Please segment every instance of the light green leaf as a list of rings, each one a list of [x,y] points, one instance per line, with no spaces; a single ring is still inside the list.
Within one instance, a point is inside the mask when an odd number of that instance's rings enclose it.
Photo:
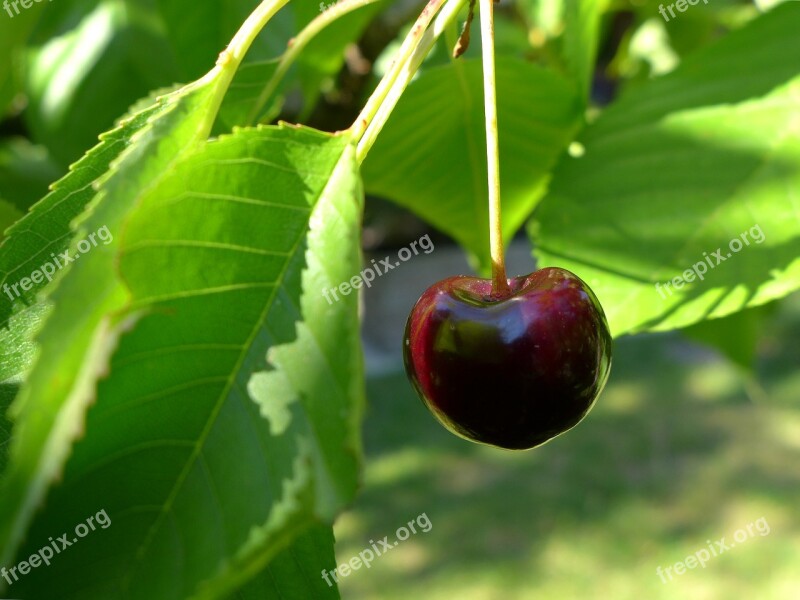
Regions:
[[[565,0],[516,0],[519,5],[520,11],[534,33],[535,38],[539,41],[544,42],[539,38],[555,38],[562,34],[564,28]]]
[[[784,296],[800,286],[800,197],[800,48],[795,40],[800,21],[800,4],[790,3],[781,6],[687,60],[675,72],[630,91],[582,135],[583,156],[564,159],[555,172],[548,197],[541,204],[530,230],[541,266],[558,265],[573,270],[592,286],[605,307],[613,334],[684,327],[706,318],[719,317]],[[712,256],[719,248],[721,260]]]
[[[363,386],[356,295],[329,305],[321,292],[351,278],[360,269],[359,235],[362,194],[354,148],[346,135],[333,136],[299,128],[268,128],[240,131],[208,144],[173,168],[127,220],[119,269],[133,296],[129,311],[136,324],[125,318],[114,332],[122,336],[84,427],[85,434],[67,463],[62,485],[52,491],[45,510],[36,517],[27,544],[40,544],[41,535],[78,522],[103,508],[114,523],[108,530],[81,540],[80,550],[64,556],[46,572],[33,573],[13,588],[23,596],[37,597],[57,584],[61,599],[93,599],[173,597],[220,598],[260,572],[300,532],[317,522],[329,523],[352,498],[358,484]],[[263,413],[286,410],[278,431]],[[102,562],[103,570],[84,568]]]
[[[83,414],[93,399],[95,379],[105,367],[115,341],[112,331],[113,315],[126,302],[126,293],[115,274],[115,258],[121,226],[128,213],[183,156],[205,140],[231,74],[229,69],[218,67],[202,80],[162,99],[128,148],[117,158],[99,182],[92,183],[101,173],[92,172],[87,187],[96,185],[99,190],[82,222],[69,251],[73,262],[62,269],[58,287],[49,298],[56,307],[47,315],[47,324],[38,337],[40,354],[14,408],[16,420],[10,465],[0,486],[0,546],[3,550],[0,562],[6,562],[22,538],[28,523],[53,479],[58,477],[74,440],[82,433]],[[87,236],[104,229],[109,232],[113,241],[82,252],[78,244]],[[26,363],[32,350],[29,345],[12,358],[14,366]],[[35,318],[41,319],[46,311],[43,304],[33,304]],[[34,247],[40,252],[42,244],[39,238]],[[17,329],[12,319],[10,333]],[[63,220],[53,226],[63,228]],[[24,270],[17,266],[16,272],[22,274]]]
[[[609,0],[565,0],[564,11],[565,28],[563,43],[563,52],[568,69],[576,81],[584,101],[588,101],[595,70],[595,63],[598,49],[601,17]]]
[[[485,270],[488,266],[488,211],[484,117],[481,68],[480,62],[457,60],[453,64],[428,70],[409,86],[363,165],[366,188],[368,192],[394,201],[410,209],[439,229],[451,236],[476,257]],[[498,111],[504,238],[509,239],[525,221],[545,190],[548,174],[577,127],[580,112],[573,86],[556,75],[516,59],[499,58],[497,63]]]
[[[70,223],[82,213],[95,194],[94,183],[131,143],[132,138],[163,108],[164,104],[151,106],[147,109],[130,117],[118,128],[102,136],[101,142],[72,167],[67,175],[53,185],[51,192],[31,209],[29,213],[7,232],[9,236],[0,247],[0,309],[0,382],[19,381],[30,365],[34,351],[33,334],[47,312],[46,305],[40,301],[40,295],[49,282],[46,278],[38,282],[30,280],[31,274],[46,264],[55,265],[55,259],[68,249],[73,236]],[[28,278],[29,289],[25,290],[21,285],[23,278]]]
[[[121,330],[120,317],[129,297],[117,274],[119,235],[129,212],[159,189],[159,184],[181,161],[206,143],[223,97],[243,56],[257,32],[258,23],[268,20],[286,0],[274,0],[259,7],[256,20],[249,20],[238,33],[216,66],[204,78],[161,99],[144,126],[132,139],[132,144],[112,162],[108,171],[91,184],[98,193],[78,224],[77,241],[70,246],[70,263],[57,278],[59,285],[49,298],[54,305],[38,338],[38,356],[31,373],[13,407],[14,431],[8,467],[1,483],[0,506],[0,563],[7,563],[14,555],[52,482],[60,477],[75,440],[84,433],[84,413],[96,397],[96,380],[107,368]],[[98,236],[104,241],[103,246],[81,245]]]

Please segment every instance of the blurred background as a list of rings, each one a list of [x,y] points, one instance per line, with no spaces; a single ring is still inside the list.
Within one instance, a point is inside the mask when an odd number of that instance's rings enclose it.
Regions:
[[[405,317],[417,296],[430,283],[467,268],[459,252],[439,246],[430,256],[421,255],[377,280],[365,297],[365,347],[368,369],[368,412],[365,425],[366,469],[362,492],[353,507],[335,526],[339,565],[385,536],[396,540],[395,531],[424,512],[433,525],[429,532],[416,534],[373,562],[341,579],[342,598],[350,599],[525,600],[538,598],[689,599],[751,598],[785,600],[800,597],[800,344],[800,294],[766,307],[727,318],[681,332],[629,336],[616,339],[610,381],[589,416],[574,429],[535,450],[518,453],[483,447],[458,439],[439,425],[413,392],[403,372],[400,341]],[[698,567],[663,583],[655,569],[669,567],[724,537],[735,546]],[[523,273],[534,266],[520,243],[510,252],[510,272]],[[693,338],[734,340],[729,356]],[[769,532],[762,521],[740,545],[733,535],[760,519],[767,521]]]
[[[571,432],[532,452],[510,453],[474,445],[446,433],[417,399],[403,373],[400,351],[404,320],[420,292],[440,278],[470,270],[462,252],[447,238],[404,209],[378,198],[368,198],[363,236],[367,260],[390,256],[427,233],[436,251],[418,255],[376,281],[363,298],[364,338],[369,406],[364,428],[366,467],[361,497],[336,525],[337,557],[340,564],[425,512],[433,529],[414,535],[371,564],[340,580],[343,598],[506,600],[541,598],[800,598],[800,295],[681,331],[616,339],[610,383],[587,419]],[[0,11],[0,224],[3,229],[21,216],[130,106],[153,91],[202,76],[250,9],[204,0],[191,15],[171,15],[158,0],[52,0],[12,16]],[[615,0],[605,17],[592,98],[595,113],[626,88],[676,68],[683,56],[751,20],[773,1],[708,0],[667,25],[653,1]],[[361,39],[281,90],[284,102],[261,120],[302,121],[329,132],[349,126],[422,3],[404,0],[375,4],[344,25],[361,31]],[[547,61],[561,33],[561,17],[546,0],[501,1],[498,10],[498,45],[533,61]],[[675,563],[762,518],[770,525],[768,535],[754,535],[706,564],[664,583],[655,570]],[[294,32],[318,14],[318,1],[294,0],[295,12],[276,20],[252,51],[256,59],[278,56]],[[525,235],[510,247],[510,273],[519,274],[535,270]],[[426,63],[428,67],[447,61],[448,48],[440,44]]]

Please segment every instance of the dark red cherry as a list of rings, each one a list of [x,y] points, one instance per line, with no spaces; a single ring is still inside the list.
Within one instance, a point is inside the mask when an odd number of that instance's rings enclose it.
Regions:
[[[404,361],[409,378],[425,404],[448,429],[467,439],[507,449],[527,449],[540,445],[573,427],[587,414],[606,383],[611,365],[611,337],[602,307],[589,286],[571,272],[560,268],[544,268],[529,275],[508,280],[511,292],[504,297],[493,296],[491,280],[465,276],[452,277],[436,283],[424,292],[412,310],[406,325],[404,344]]]

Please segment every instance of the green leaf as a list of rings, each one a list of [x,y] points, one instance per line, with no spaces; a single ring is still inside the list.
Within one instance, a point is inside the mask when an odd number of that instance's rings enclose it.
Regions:
[[[111,326],[120,344],[97,390],[96,404],[84,423],[74,417],[70,425],[86,431],[66,465],[62,484],[51,492],[46,509],[35,518],[23,557],[45,532],[62,529],[104,508],[114,526],[82,540],[80,551],[65,555],[46,572],[33,573],[14,586],[15,593],[36,598],[56,584],[61,598],[92,599],[172,597],[217,598],[234,590],[257,573],[300,532],[317,522],[329,523],[352,498],[358,483],[363,386],[356,295],[330,305],[321,292],[351,278],[360,268],[359,232],[362,197],[354,146],[346,135],[333,136],[297,127],[243,130],[208,144],[173,167],[126,221],[120,271],[132,294],[131,317]],[[103,562],[102,572],[78,566]],[[52,318],[43,333],[56,335]],[[56,291],[59,295],[73,277],[66,277]],[[58,298],[54,316],[64,304]]]
[[[5,230],[22,217],[22,213],[12,204],[0,198],[0,241],[4,240],[5,236]]]
[[[18,4],[16,10],[10,4],[8,11],[0,8],[0,55],[3,59],[0,63],[0,118],[4,117],[12,98],[22,89],[22,57],[25,45],[39,18],[45,4],[36,3],[27,9]]]
[[[125,304],[125,292],[115,275],[115,252],[119,243],[118,234],[127,214],[163,175],[166,170],[205,138],[208,130],[202,125],[209,120],[209,113],[217,103],[222,70],[217,70],[200,82],[162,99],[136,137],[136,141],[117,158],[99,184],[93,181],[101,173],[91,172],[89,183],[100,189],[75,237],[79,240],[104,228],[112,234],[113,242],[83,254],[74,242],[70,247],[70,256],[83,258],[66,266],[50,299],[57,308],[47,311],[41,303],[32,305],[39,320],[49,311],[46,326],[38,337],[40,355],[15,407],[17,419],[12,447],[12,461],[3,483],[4,491],[0,498],[0,541],[4,550],[3,563],[19,542],[27,524],[50,482],[58,476],[74,439],[80,434],[79,423],[92,395],[94,380],[112,346],[109,331],[113,320],[108,316]],[[12,357],[12,365],[23,364],[30,356],[19,356],[32,350],[28,345]],[[40,238],[32,245],[41,254]],[[25,274],[25,270],[17,265],[14,274]],[[113,202],[103,202],[103,198],[113,198]],[[63,221],[58,221],[55,227],[63,227]],[[10,331],[17,329],[12,321]]]
[[[50,282],[46,279],[29,281],[30,287],[27,291],[21,285],[22,280],[45,265],[55,265],[55,259],[68,249],[74,234],[69,224],[82,213],[95,194],[94,183],[131,143],[132,139],[164,105],[155,105],[130,117],[118,128],[102,136],[102,141],[73,166],[65,177],[53,185],[52,192],[33,207],[29,213],[7,232],[8,237],[0,247],[0,319],[0,350],[4,359],[0,363],[0,382],[19,381],[30,365],[34,351],[33,334],[47,313],[47,306],[40,302],[40,294]]]
[[[583,156],[564,159],[555,172],[548,196],[541,204],[530,229],[540,266],[557,265],[573,270],[593,287],[605,308],[613,334],[684,327],[707,318],[719,317],[778,298],[800,287],[800,247],[797,190],[800,185],[800,76],[800,48],[795,41],[800,19],[800,4],[784,4],[683,62],[675,72],[631,90],[582,134]],[[708,255],[709,262],[702,280],[697,275]],[[719,249],[723,263],[710,256]]]
[[[0,141],[0,196],[8,200],[21,211],[27,211],[30,206],[47,194],[49,185],[63,175],[63,171],[50,158],[45,148],[41,146],[36,146],[23,138],[11,138]]]
[[[341,69],[345,59],[345,48],[358,40],[369,22],[385,3],[376,2],[358,7],[353,12],[343,15],[323,29],[305,46],[287,75],[268,94],[266,89],[277,69],[280,57],[273,53],[274,58],[259,60],[253,55],[239,71],[223,104],[220,117],[226,128],[271,122],[280,114],[286,96],[293,91],[298,92],[295,99],[301,103],[297,110],[301,118],[309,116],[322,92],[332,90],[334,86],[334,77]],[[296,12],[297,32],[321,12],[317,5],[303,3],[290,5],[287,9]],[[287,46],[280,49],[281,56],[292,38],[287,38]],[[255,111],[258,104],[264,105],[260,111]],[[262,94],[267,95],[260,101]]]
[[[207,71],[209,65],[215,62],[220,51],[233,36],[258,3],[251,0],[223,0],[215,2],[198,2],[191,0],[155,0],[155,4],[166,31],[171,53],[178,65],[180,77],[186,80],[194,80]],[[282,10],[268,25],[248,53],[248,60],[258,60],[276,56],[283,52],[286,43],[291,35],[291,22],[286,19],[286,10]]]
[[[427,71],[409,86],[363,165],[365,184],[368,193],[384,197],[410,209],[439,229],[451,236],[476,257],[484,270],[488,268],[488,212],[484,112],[480,61],[460,61]],[[580,115],[579,104],[572,86],[560,77],[517,59],[499,58],[497,63],[498,111],[504,238],[509,239],[525,221],[545,190],[548,174],[574,132]]]
[[[598,48],[601,16],[604,11],[608,0],[565,0],[564,11],[565,28],[563,43],[563,52],[567,66],[571,74],[577,82],[582,98],[587,102],[589,96],[594,75],[595,65]]]
[[[12,434],[13,424],[7,416],[8,410],[17,392],[17,386],[12,384],[0,384],[0,475],[2,475],[6,467],[8,461],[9,445]]]
[[[37,206],[8,244],[9,275],[42,252],[42,239],[68,245],[74,261],[59,274],[43,305],[34,291],[9,308],[9,345],[20,332],[13,319],[28,311],[38,311],[37,358],[11,413],[15,420],[9,459],[4,438],[0,438],[0,466],[9,460],[0,491],[0,563],[28,556],[30,543],[55,528],[71,529],[87,515],[108,515],[115,526],[83,541],[82,551],[15,584],[14,591],[28,597],[48,596],[56,584],[63,598],[223,597],[243,586],[275,596],[309,589],[314,597],[338,597],[337,591],[308,574],[333,565],[331,521],[356,492],[363,382],[355,295],[330,306],[320,292],[352,277],[360,267],[358,236],[363,194],[350,138],[288,127],[241,131],[208,143],[207,137],[236,65],[225,59],[207,77],[167,96],[111,134]],[[10,362],[19,367],[2,388],[4,404],[14,394],[31,354]],[[104,230],[103,244],[82,250],[81,242]],[[29,225],[39,224],[45,234],[24,242]],[[266,565],[281,580],[271,587],[263,577]],[[213,529],[195,527],[204,515],[217,524]],[[307,560],[300,570],[294,563],[298,553]],[[292,541],[311,527],[314,536]]]
[[[336,568],[334,549],[334,537],[330,526],[317,525],[295,539],[293,544],[274,558],[268,566],[236,593],[235,600],[252,600],[305,598],[317,600],[336,600],[340,597],[331,577],[329,579],[333,585],[328,585],[322,577],[322,571],[330,571]]]
[[[53,481],[60,477],[74,442],[83,432],[84,413],[96,396],[96,380],[106,368],[119,336],[118,321],[129,297],[116,271],[120,231],[131,210],[159,189],[159,184],[181,161],[206,143],[224,95],[260,24],[270,18],[286,0],[273,0],[260,7],[257,20],[245,23],[216,67],[200,80],[160,99],[146,123],[133,139],[133,143],[111,163],[109,170],[91,184],[98,193],[78,223],[76,241],[70,247],[68,264],[57,279],[59,284],[49,297],[54,307],[47,316],[46,323],[38,337],[38,358],[12,409],[15,422],[9,465],[2,483],[0,522],[0,563],[6,563],[16,551],[34,514]],[[105,243],[98,249],[97,236]]]
[[[255,120],[251,118],[259,98],[267,84],[275,74],[279,63],[279,58],[257,62],[248,62],[239,69],[223,102],[220,112],[218,129],[229,130],[236,126],[244,126],[258,122],[272,122],[280,113],[288,83],[285,79],[277,85],[274,93],[265,100],[265,106]]]
[[[133,138],[165,105],[149,98],[123,118],[117,128],[101,136],[101,142],[70,168],[67,175],[52,185],[52,191],[39,202],[7,232],[9,238],[0,247],[0,314],[0,384],[15,392],[33,358],[34,348],[33,335],[47,313],[48,305],[42,301],[42,294],[50,282],[47,278],[38,281],[30,280],[31,274],[46,265],[56,265],[55,259],[68,250],[73,237],[71,222],[80,215],[94,196],[96,181],[131,143]],[[0,180],[0,189],[21,190],[21,201],[25,201],[55,169],[41,149],[13,139],[7,146],[5,158],[8,170]],[[20,285],[23,278],[30,279],[28,291]]]
[[[84,150],[96,142],[98,135],[112,126],[116,117],[124,112],[136,100],[156,88],[175,83],[177,72],[163,41],[149,26],[139,10],[128,7],[123,0],[106,0],[96,4],[88,14],[79,15],[77,23],[72,12],[65,12],[56,33],[31,52],[28,63],[26,87],[30,103],[24,115],[36,141],[47,146],[52,157],[65,166],[80,157]],[[54,29],[57,23],[48,23]]]

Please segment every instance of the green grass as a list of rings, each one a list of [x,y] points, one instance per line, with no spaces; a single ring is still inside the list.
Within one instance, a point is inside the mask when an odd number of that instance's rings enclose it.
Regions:
[[[348,600],[368,599],[475,600],[554,598],[656,599],[661,598],[796,598],[800,592],[800,383],[797,367],[800,362],[800,299],[797,294],[765,331],[760,342],[756,384],[710,352],[675,335],[642,336],[617,340],[611,381],[593,411],[578,427],[539,449],[521,453],[505,452],[461,441],[438,425],[416,397],[402,374],[368,382],[370,406],[365,426],[367,465],[363,492],[336,526],[338,563],[342,564],[385,535],[394,540],[396,529],[424,512],[434,525],[428,533],[419,533],[341,580],[342,597]],[[700,567],[663,584],[656,572],[708,546],[706,540],[733,539],[734,532],[763,517],[771,527],[767,536],[756,534]]]

